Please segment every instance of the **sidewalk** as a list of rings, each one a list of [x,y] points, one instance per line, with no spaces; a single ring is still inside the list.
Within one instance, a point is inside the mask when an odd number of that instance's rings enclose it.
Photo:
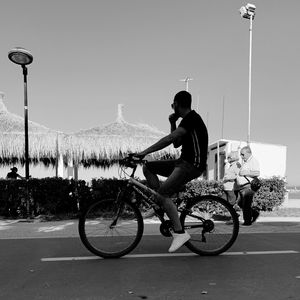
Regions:
[[[78,219],[72,220],[44,222],[37,220],[33,222],[24,222],[24,220],[0,220],[0,239],[14,239],[37,238],[79,238],[78,229]],[[300,217],[259,217],[256,223],[249,227],[240,227],[240,234],[249,233],[268,233],[291,232],[300,232]],[[145,224],[145,229],[144,234],[148,234],[153,235],[160,234],[158,228],[160,224],[158,220],[154,218],[155,219],[148,219],[144,220]]]
[[[71,220],[55,221],[50,221],[44,222],[38,219],[31,222],[26,222],[26,220],[12,220],[0,219],[0,239],[14,239],[37,238],[79,238],[78,229],[78,219]],[[249,227],[240,227],[240,234],[249,233],[268,233],[291,232],[300,232],[300,217],[291,217],[265,216],[261,214],[256,223]],[[159,227],[160,223],[156,218],[144,220],[145,226],[144,234],[149,234],[154,235],[159,234]],[[296,199],[290,199],[283,204],[281,208],[300,208],[300,200]]]

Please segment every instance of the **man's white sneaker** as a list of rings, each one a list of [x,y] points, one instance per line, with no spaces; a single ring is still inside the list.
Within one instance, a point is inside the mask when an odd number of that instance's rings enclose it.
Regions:
[[[168,251],[171,252],[175,252],[177,250],[188,241],[191,237],[188,232],[180,233],[174,233],[174,232],[172,233],[173,239],[172,243]]]

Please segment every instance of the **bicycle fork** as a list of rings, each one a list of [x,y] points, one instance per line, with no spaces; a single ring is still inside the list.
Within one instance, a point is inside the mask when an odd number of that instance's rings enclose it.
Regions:
[[[122,201],[121,200],[124,195],[120,190],[119,193],[118,193],[115,205],[117,206],[117,213],[115,218],[111,224],[110,224],[109,228],[112,229],[116,226],[117,222],[124,207],[124,202]],[[121,199],[119,199],[120,197],[121,194]]]

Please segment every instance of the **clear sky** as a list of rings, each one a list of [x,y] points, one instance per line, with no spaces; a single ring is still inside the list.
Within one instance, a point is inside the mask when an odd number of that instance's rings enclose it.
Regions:
[[[147,0],[13,0],[1,0],[0,35],[1,39],[0,56],[0,90],[6,94],[5,103],[9,111],[23,116],[23,80],[21,68],[8,60],[8,51],[17,45],[30,50],[35,59],[29,67],[28,83],[29,119],[56,130],[72,132],[93,127],[114,121],[117,116],[117,103],[124,103],[124,117],[129,122],[150,124],[166,132],[169,130],[168,116],[171,112],[170,104],[175,93],[185,88],[184,83],[179,80],[188,76],[194,79],[188,84],[193,97],[194,105],[208,124],[210,143],[222,137],[222,108],[224,99],[224,116],[223,139],[247,140],[248,110],[249,21],[240,17],[238,9],[247,2],[236,0]],[[289,184],[300,184],[299,172],[300,168],[299,153],[300,146],[299,133],[300,17],[300,0],[266,0],[252,2],[258,8],[253,27],[252,103],[251,140],[259,142],[286,145],[288,150],[287,163],[287,176]]]

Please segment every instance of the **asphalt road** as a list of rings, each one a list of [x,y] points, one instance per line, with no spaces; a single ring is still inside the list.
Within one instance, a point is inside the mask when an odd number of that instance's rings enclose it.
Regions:
[[[94,257],[82,245],[76,233],[76,226],[70,222],[55,225],[43,223],[35,224],[6,224],[11,228],[0,229],[0,299],[94,299],[113,300],[122,299],[195,300],[199,299],[222,300],[231,299],[300,300],[300,223],[279,223],[257,224],[250,228],[242,229],[237,241],[229,251],[217,257],[202,257],[191,254],[184,246],[178,253],[172,255],[167,253],[170,239],[150,234],[144,236],[141,243],[131,255],[121,259],[105,260]]]

